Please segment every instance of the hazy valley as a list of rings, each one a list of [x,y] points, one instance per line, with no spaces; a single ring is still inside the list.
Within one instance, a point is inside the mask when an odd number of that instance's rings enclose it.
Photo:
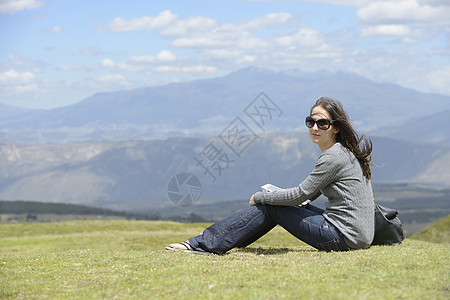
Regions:
[[[450,97],[418,92],[391,84],[375,83],[364,78],[345,73],[303,73],[298,71],[280,72],[249,68],[219,78],[107,93],[94,95],[74,105],[47,110],[32,110],[0,105],[0,199],[83,204],[107,208],[129,210],[152,210],[174,207],[168,196],[168,184],[175,175],[185,173],[194,174],[201,182],[201,194],[197,204],[208,204],[246,198],[268,182],[284,187],[297,186],[312,169],[319,153],[306,134],[304,119],[315,99],[321,96],[327,96],[341,100],[352,118],[357,129],[371,137],[374,144],[373,162],[377,165],[373,170],[373,183],[403,183],[443,188],[450,188],[450,144],[447,126],[442,126],[450,117]],[[217,154],[206,170],[199,161],[205,162],[208,155]],[[240,136],[230,136],[232,129],[246,132]]]

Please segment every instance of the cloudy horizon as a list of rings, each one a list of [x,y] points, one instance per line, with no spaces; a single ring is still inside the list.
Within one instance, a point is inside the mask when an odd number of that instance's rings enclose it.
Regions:
[[[250,66],[278,71],[296,69],[305,72],[313,72],[321,70],[350,72],[378,82],[389,82],[420,91],[450,95],[450,18],[450,2],[442,0],[396,0],[392,1],[364,0],[254,1],[236,0],[211,2],[198,0],[189,2],[168,0],[161,3],[132,0],[126,2],[88,1],[67,2],[31,0],[0,0],[0,19],[2,30],[0,53],[0,103],[28,108],[48,108],[74,104],[95,93],[161,85],[168,83],[223,76],[233,71]]]

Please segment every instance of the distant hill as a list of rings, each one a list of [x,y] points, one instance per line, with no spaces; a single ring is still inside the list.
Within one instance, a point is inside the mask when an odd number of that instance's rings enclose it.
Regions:
[[[201,204],[189,207],[170,207],[148,210],[141,208],[130,211],[120,211],[91,206],[79,205],[68,203],[57,203],[26,201],[0,201],[0,222],[55,222],[75,220],[106,220],[117,219],[140,220],[167,220],[183,222],[215,222],[238,211],[248,207],[248,199]],[[435,189],[401,184],[374,184],[374,193],[377,203],[398,209],[405,235],[409,236],[423,229],[432,222],[449,214],[450,210],[448,203],[450,195],[450,190]],[[448,231],[450,230],[447,216],[447,223],[440,221],[419,235],[414,235],[413,238],[439,242],[448,241]],[[323,196],[314,202],[315,206],[324,208],[326,200]],[[422,200],[426,198],[426,202]]]
[[[444,218],[437,221],[423,230],[409,237],[413,239],[419,240],[437,243],[450,243],[450,214]]]
[[[86,220],[86,216],[92,215],[100,219],[104,220],[110,217],[116,217],[113,219],[144,220],[168,220],[182,222],[204,222],[208,221],[201,216],[194,213],[175,215],[171,215],[169,219],[166,217],[162,217],[158,211],[135,212],[125,211],[119,211],[90,206],[67,203],[52,203],[29,201],[0,201],[0,222],[9,222],[13,221],[26,222],[54,222],[76,220]]]
[[[406,182],[425,183],[433,185],[443,185],[450,186],[450,147],[443,145],[427,143],[414,143],[386,138],[372,137],[374,148],[372,157],[372,161],[376,166],[372,167],[374,181],[389,182]]]
[[[4,122],[15,122],[14,118],[20,118],[24,115],[28,114],[29,113],[37,112],[37,110],[34,110],[17,107],[8,105],[0,104],[0,119]]]
[[[266,69],[246,68],[222,77],[123,91],[96,94],[74,105],[47,110],[31,110],[18,112],[8,107],[0,106],[0,139],[5,140],[49,143],[72,142],[76,141],[121,140],[133,138],[165,138],[171,136],[215,136],[235,118],[243,114],[244,109],[263,91],[279,108],[282,113],[265,132],[290,132],[304,130],[303,121],[314,101],[321,96],[328,96],[342,101],[359,130],[367,131],[383,127],[400,125],[409,120],[450,109],[450,97],[441,95],[422,93],[395,85],[386,83],[377,83],[353,74],[340,72],[333,73],[327,72],[305,73],[297,70],[274,72]],[[412,135],[412,141],[420,140],[422,136]],[[261,106],[259,112],[268,113]]]
[[[369,133],[372,135],[407,141],[415,141],[423,143],[432,143],[446,145],[450,146],[450,131],[447,126],[442,124],[450,124],[450,110],[446,110],[430,115],[426,115],[406,121],[405,123],[397,126],[382,127]]]
[[[168,197],[168,184],[175,175],[185,172],[195,175],[202,184],[200,204],[212,203],[237,199],[244,199],[258,190],[262,184],[270,183],[283,187],[297,186],[309,173],[313,168],[319,153],[317,146],[311,143],[307,134],[270,134],[258,136],[239,156],[228,148],[224,141],[218,138],[173,138],[158,140],[146,140],[109,143],[47,144],[32,144],[8,142],[0,142],[0,200],[22,200],[46,202],[65,202],[113,209],[126,210],[158,209],[172,205]],[[426,183],[432,185],[450,186],[450,147],[411,143],[375,137],[373,160],[379,166],[373,168],[373,183]],[[213,149],[213,145],[221,154],[221,161],[217,155],[216,164],[211,164],[209,173],[197,162],[201,160],[206,164],[206,154]]]
[[[62,214],[83,214],[90,215],[88,214],[99,215],[120,215],[124,216],[127,213],[107,209],[89,206],[72,204],[70,203],[51,203],[28,201],[0,201],[0,213],[17,214],[41,214],[45,213]]]

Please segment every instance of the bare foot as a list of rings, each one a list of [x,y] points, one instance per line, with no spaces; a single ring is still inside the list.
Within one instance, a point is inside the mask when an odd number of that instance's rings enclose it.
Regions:
[[[170,248],[181,250],[187,250],[189,249],[185,246],[181,244],[177,243],[175,244],[170,244]]]

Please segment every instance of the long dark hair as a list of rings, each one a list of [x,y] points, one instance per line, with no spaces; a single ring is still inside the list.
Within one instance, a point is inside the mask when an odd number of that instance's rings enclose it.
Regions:
[[[346,148],[353,153],[358,160],[361,166],[364,175],[367,180],[371,180],[371,163],[372,143],[370,139],[363,135],[359,136],[353,128],[348,115],[344,110],[342,104],[338,101],[326,97],[322,97],[316,101],[315,105],[311,109],[311,114],[313,108],[319,106],[326,110],[330,115],[332,119],[333,125],[337,127],[339,130],[336,137],[338,143],[339,142]]]

